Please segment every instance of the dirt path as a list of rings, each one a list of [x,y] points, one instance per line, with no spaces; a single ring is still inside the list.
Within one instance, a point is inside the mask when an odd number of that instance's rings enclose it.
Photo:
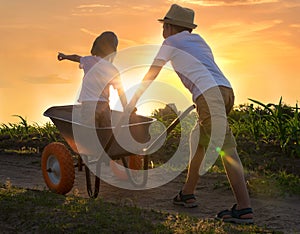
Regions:
[[[218,188],[214,188],[216,184],[222,184],[222,181],[226,181],[225,177],[210,175],[205,175],[199,184],[197,190],[197,200],[199,205],[197,208],[189,209],[172,205],[171,200],[181,187],[185,178],[184,173],[171,182],[158,188],[141,191],[134,191],[122,189],[112,186],[104,182],[101,182],[100,192],[99,196],[108,201],[119,202],[131,205],[136,205],[141,207],[160,210],[170,212],[176,212],[189,214],[201,218],[213,218],[216,213],[223,209],[228,208],[234,203],[234,199],[230,190],[225,186]],[[291,198],[273,198],[253,197],[252,195],[251,199],[255,215],[255,223],[259,226],[270,228],[287,233],[300,233],[300,224],[299,220],[300,212],[300,201],[299,197]],[[8,155],[0,155],[0,183],[5,183],[8,181],[14,186],[35,189],[47,189],[42,176],[40,165],[40,158],[36,156]],[[78,172],[76,169],[76,175],[74,187],[70,193],[76,193],[84,197],[88,197],[86,190],[84,172]]]

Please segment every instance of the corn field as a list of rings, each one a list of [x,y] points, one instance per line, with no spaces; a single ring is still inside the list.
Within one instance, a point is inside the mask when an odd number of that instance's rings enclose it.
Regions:
[[[232,130],[237,138],[243,137],[256,143],[262,142],[270,145],[279,146],[284,154],[290,157],[300,157],[300,117],[298,104],[293,107],[283,104],[281,97],[278,104],[268,103],[270,104],[264,104],[256,100],[248,99],[253,103],[248,105],[241,105],[235,108],[230,114],[229,119]]]
[[[250,99],[251,103],[237,106],[232,110],[229,116],[230,125],[237,139],[243,139],[254,144],[262,144],[270,146],[279,147],[285,157],[289,157],[300,158],[300,117],[298,103],[293,107],[284,104],[281,97],[279,103],[275,104],[271,103],[265,104],[256,100]],[[25,117],[14,115],[20,121],[16,123],[4,123],[0,124],[0,151],[7,149],[35,148],[39,147],[41,149],[50,142],[55,141],[63,141],[54,125],[49,122],[41,126],[37,124],[29,125]],[[195,124],[196,118],[196,114],[191,112],[168,136],[162,154],[171,153],[176,148],[181,135],[181,131],[189,132]],[[166,107],[165,109],[158,109],[153,112],[152,117],[156,118],[166,126],[170,124],[172,120],[176,118],[178,114]],[[186,147],[188,147],[188,142],[185,143]],[[246,147],[244,150],[247,151]]]

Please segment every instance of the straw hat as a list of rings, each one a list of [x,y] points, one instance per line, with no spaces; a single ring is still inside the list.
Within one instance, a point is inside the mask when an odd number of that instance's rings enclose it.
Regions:
[[[159,19],[157,20],[161,22],[184,27],[192,29],[196,28],[197,26],[198,25],[194,24],[194,12],[193,10],[188,8],[184,8],[176,4],[173,4],[169,10],[164,18],[165,19]]]

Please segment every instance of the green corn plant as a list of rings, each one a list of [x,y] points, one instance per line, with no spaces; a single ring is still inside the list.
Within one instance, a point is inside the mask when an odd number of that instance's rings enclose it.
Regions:
[[[229,113],[228,120],[231,128],[234,133],[235,137],[237,138],[241,136],[243,136],[244,133],[247,132],[245,122],[245,118],[243,118],[245,115],[245,108],[248,108],[244,105],[239,105],[241,106],[236,107]]]
[[[17,115],[13,115],[21,120],[19,123],[9,123],[5,124],[5,123],[0,124],[0,140],[2,141],[2,145],[9,144],[14,141],[19,143],[16,145],[23,143],[27,147],[38,145],[38,146],[48,143],[46,142],[59,141],[63,141],[63,139],[61,138],[57,129],[54,125],[49,122],[42,126],[39,126],[36,122],[32,125],[28,124],[27,120],[21,116]]]
[[[238,136],[249,138],[254,141],[257,142],[261,140],[262,138],[266,138],[268,136],[267,125],[265,125],[264,120],[261,115],[262,110],[258,107],[254,108],[253,104],[249,105],[241,105],[237,108],[234,109],[229,115],[229,122],[232,129],[236,137],[240,137]]]
[[[34,127],[36,134],[36,138],[45,139],[51,141],[59,141],[58,137],[59,133],[57,129],[54,125],[49,122],[48,122],[41,126],[37,123],[34,123],[33,127]]]
[[[287,123],[288,126],[290,131],[288,135],[285,147],[289,147],[290,151],[290,154],[293,156],[299,156],[300,158],[300,121],[299,108],[297,103],[296,106],[294,109],[294,115]],[[286,145],[289,143],[289,146]]]
[[[16,124],[10,123],[6,124],[2,123],[4,124],[1,124],[1,135],[6,135],[10,137],[11,138],[15,138],[19,137],[20,133],[20,126],[19,126]]]
[[[249,100],[263,107],[265,112],[262,117],[265,121],[266,127],[268,123],[270,126],[270,132],[273,132],[274,136],[273,137],[278,139],[281,148],[288,153],[290,153],[290,147],[295,144],[295,146],[299,145],[299,128],[300,130],[299,121],[299,109],[297,104],[294,113],[291,107],[284,106],[282,102],[282,96],[277,105],[271,103],[267,104],[263,104],[263,103],[256,100],[250,99]],[[298,148],[296,147],[296,151],[292,151],[296,154]]]
[[[29,132],[29,127],[28,123],[26,119],[19,115],[14,115],[12,116],[20,118],[21,121],[19,122],[18,127],[22,133],[24,133],[28,134]]]
[[[261,117],[263,118],[276,129],[277,133],[277,137],[278,136],[280,141],[280,145],[283,146],[284,144],[286,133],[285,123],[283,114],[282,109],[282,99],[280,99],[279,104],[280,105],[268,104],[263,104],[263,103],[253,99],[248,99],[251,101],[265,108],[266,114],[263,114]]]
[[[262,126],[263,126],[261,117],[257,110],[252,106],[254,105],[250,105],[249,108],[248,118],[250,134],[251,132],[256,142],[261,138],[261,132],[262,134],[261,127]]]

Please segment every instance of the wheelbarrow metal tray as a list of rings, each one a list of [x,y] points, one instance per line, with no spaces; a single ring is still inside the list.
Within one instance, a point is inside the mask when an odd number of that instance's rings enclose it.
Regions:
[[[84,125],[79,122],[74,122],[72,119],[73,108],[81,108],[81,105],[68,105],[66,106],[57,106],[51,107],[44,112],[44,116],[49,117],[67,143],[75,153],[91,156],[99,156],[100,152],[93,147],[91,141],[95,140],[100,143],[104,149],[112,136],[112,139],[111,144],[106,153],[113,159],[118,159],[123,156],[130,156],[132,153],[120,146],[112,134],[113,134],[113,129],[122,117],[122,112],[118,111],[112,110],[112,127],[99,128],[95,128]],[[133,139],[140,143],[146,143],[150,140],[149,127],[156,119],[135,114],[131,114],[128,125],[121,126],[119,130],[116,130],[121,137],[125,137],[124,134],[128,128]],[[86,139],[86,136],[90,136],[90,132],[95,134],[95,130],[98,139]],[[80,130],[81,137],[74,136],[74,129]],[[136,151],[142,152],[143,148],[139,149],[135,148]],[[143,145],[137,144],[137,147]]]

